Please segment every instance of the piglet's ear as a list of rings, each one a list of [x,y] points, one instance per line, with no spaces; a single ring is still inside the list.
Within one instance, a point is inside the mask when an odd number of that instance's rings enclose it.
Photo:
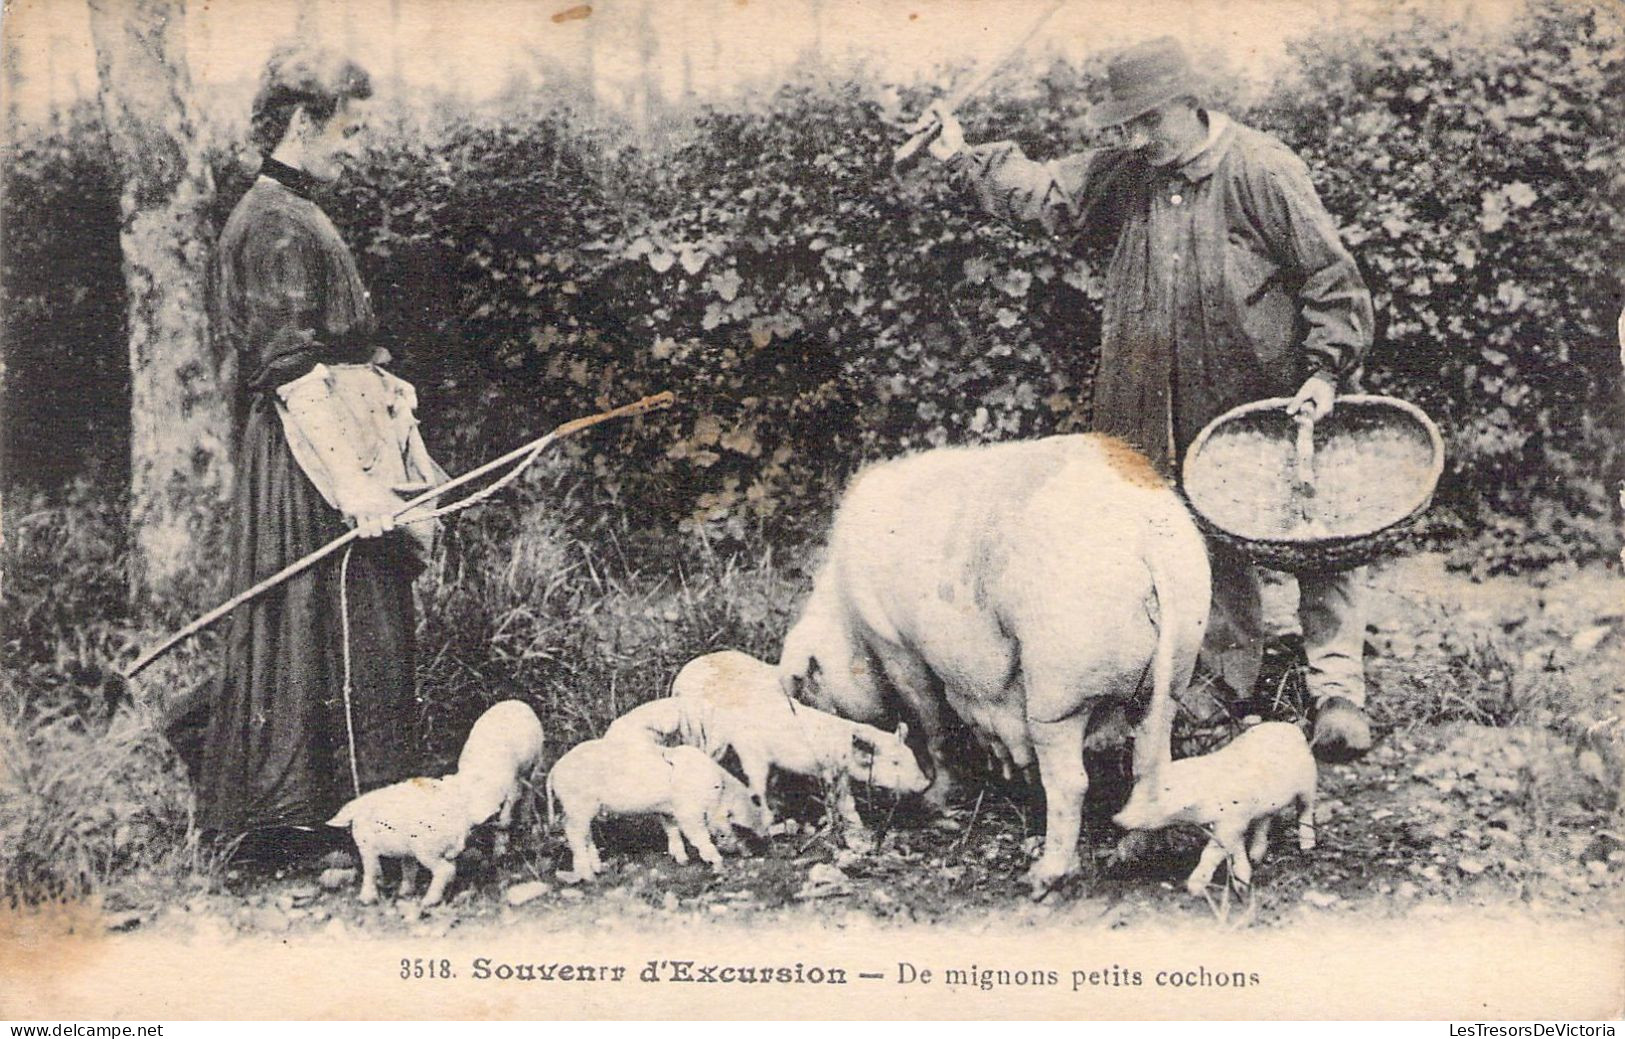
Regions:
[[[815,676],[820,672],[821,668],[820,662],[816,656],[809,657],[806,673],[809,678]]]
[[[906,722],[900,722],[895,733],[897,739],[901,742],[906,741],[908,734],[908,728]]]
[[[872,761],[876,751],[875,745],[870,741],[862,736],[854,733],[852,737],[852,748],[861,761]]]

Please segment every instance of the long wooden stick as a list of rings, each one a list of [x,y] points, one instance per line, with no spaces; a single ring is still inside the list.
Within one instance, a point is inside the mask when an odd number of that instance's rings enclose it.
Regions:
[[[553,442],[605,421],[639,415],[671,406],[675,396],[669,391],[665,391],[601,413],[570,420],[560,425],[549,433],[471,471],[422,493],[401,505],[392,515],[397,518],[424,503],[545,447]],[[132,678],[173,647],[228,614],[234,609],[281,583],[358,538],[361,531],[352,529],[192,621],[156,647],[140,655],[123,673],[126,679]]]
[[[965,86],[956,91],[942,102],[943,108],[950,113],[954,112],[967,100],[982,90],[1000,70],[1025,49],[1048,22],[1070,0],[1057,0],[1032,25],[1026,34],[1007,51]],[[911,137],[894,152],[893,166],[900,166],[908,162],[934,135],[939,121],[933,112],[927,111],[910,128]]]

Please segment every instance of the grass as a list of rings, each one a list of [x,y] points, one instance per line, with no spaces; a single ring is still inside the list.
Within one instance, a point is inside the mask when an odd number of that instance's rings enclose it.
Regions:
[[[491,703],[511,697],[530,702],[545,724],[549,757],[601,732],[618,713],[665,692],[673,673],[690,658],[726,647],[771,659],[809,584],[806,552],[761,544],[744,554],[720,555],[700,540],[681,544],[642,529],[571,483],[567,468],[537,471],[524,487],[523,502],[459,515],[420,583],[419,700],[423,735],[438,760],[450,765],[472,720]],[[187,780],[157,729],[158,706],[144,690],[186,688],[208,677],[216,661],[212,645],[196,643],[159,665],[154,676],[115,709],[109,675],[154,633],[135,632],[122,617],[118,508],[83,496],[60,505],[29,503],[7,515],[6,635],[0,690],[0,906],[101,896],[105,902],[158,901],[219,885],[221,853],[200,841],[192,822]],[[1381,646],[1372,664],[1373,705],[1380,728],[1396,732],[1459,724],[1534,731],[1545,753],[1580,762],[1588,805],[1618,815],[1619,711],[1603,670],[1593,675],[1536,637],[1532,626],[1471,625],[1442,608],[1414,619],[1415,652],[1402,657]],[[1572,785],[1554,765],[1520,772],[1520,802],[1556,835],[1566,824],[1561,806],[1574,803]],[[517,841],[515,854],[539,870],[538,842]],[[1289,667],[1279,676],[1289,709],[1296,680]]]

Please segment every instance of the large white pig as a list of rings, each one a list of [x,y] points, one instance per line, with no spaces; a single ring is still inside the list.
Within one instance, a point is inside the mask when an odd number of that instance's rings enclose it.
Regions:
[[[786,637],[778,666],[780,679],[794,696],[858,721],[881,722],[887,713],[886,692],[893,689],[921,723],[936,773],[927,798],[942,803],[952,781],[943,753],[944,707],[951,707],[1001,759],[1022,768],[1036,762],[1047,798],[1045,851],[1027,875],[1037,898],[1075,870],[1083,799],[1088,781],[1081,758],[1090,713],[1111,701],[1146,705],[1133,753],[1137,776],[1166,761],[1175,699],[1188,684],[1208,618],[1210,577],[1204,542],[1175,492],[1137,451],[1111,437],[1078,435],[996,445],[932,450],[868,468],[848,488],[834,522],[828,553],[802,614]]]

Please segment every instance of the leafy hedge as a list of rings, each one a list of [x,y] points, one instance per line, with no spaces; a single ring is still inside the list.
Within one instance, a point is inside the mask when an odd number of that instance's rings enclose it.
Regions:
[[[967,194],[930,166],[894,179],[888,156],[900,137],[872,84],[816,82],[787,85],[756,109],[705,110],[657,145],[638,150],[619,128],[558,111],[447,118],[430,128],[386,135],[362,172],[342,186],[331,209],[357,251],[403,373],[419,384],[433,443],[454,472],[573,415],[669,386],[682,400],[675,412],[571,444],[611,500],[639,512],[648,531],[682,530],[711,542],[798,536],[818,527],[839,482],[863,460],[922,445],[1033,436],[1080,427],[1087,417],[1100,284],[1067,243],[1005,228],[976,212]],[[1505,39],[1492,42],[1420,20],[1369,35],[1324,37],[1296,52],[1297,74],[1239,117],[1280,135],[1305,158],[1375,290],[1381,324],[1368,382],[1419,401],[1447,427],[1452,463],[1441,498],[1466,522],[1502,539],[1488,562],[1504,566],[1612,547],[1611,505],[1595,467],[1613,460],[1620,424],[1612,329],[1622,260],[1611,217],[1620,198],[1624,85],[1617,14],[1565,4],[1540,8]],[[18,317],[12,270],[33,270],[69,240],[64,192],[110,198],[112,189],[82,137],[54,142],[56,159],[10,164],[6,224],[28,229],[7,248],[7,329]],[[1013,135],[1040,157],[1076,143],[1073,121],[1099,87],[1095,69],[1058,66],[1036,82],[970,106],[964,114],[971,139]],[[65,272],[66,286],[25,295],[41,311],[37,343],[11,360],[9,400],[53,408],[34,394],[82,314],[103,313],[119,295],[103,266]],[[221,217],[247,183],[244,173],[220,163]],[[28,473],[31,445],[8,443],[9,471]],[[100,379],[118,364],[88,366],[93,393],[116,396]]]

